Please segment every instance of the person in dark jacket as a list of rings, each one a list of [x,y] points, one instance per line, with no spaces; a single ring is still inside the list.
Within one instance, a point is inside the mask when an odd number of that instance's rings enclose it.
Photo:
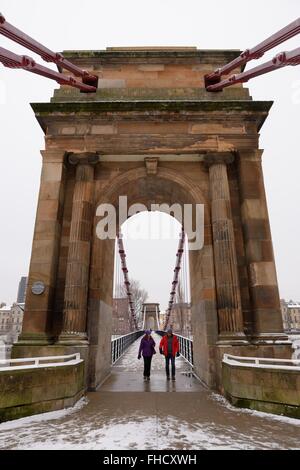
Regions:
[[[179,348],[179,342],[177,336],[174,335],[172,330],[170,327],[167,331],[167,334],[162,337],[159,348],[161,354],[165,355],[165,360],[166,372],[167,380],[170,380],[170,367],[169,365],[171,361],[172,380],[175,381],[175,357],[180,357]]]
[[[146,329],[145,334],[141,340],[138,355],[138,359],[140,359],[142,354],[144,362],[144,380],[150,380],[151,368],[151,363],[153,355],[156,353],[155,348],[155,342],[151,335],[151,331]]]

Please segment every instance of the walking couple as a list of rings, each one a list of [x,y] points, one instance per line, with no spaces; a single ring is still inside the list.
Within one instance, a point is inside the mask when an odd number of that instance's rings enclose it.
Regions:
[[[165,359],[165,367],[167,380],[170,380],[170,361],[171,363],[171,376],[173,381],[175,381],[175,375],[176,371],[175,366],[175,358],[180,356],[179,351],[179,342],[177,336],[174,335],[172,330],[170,327],[162,338],[160,342],[159,348],[160,354],[164,355]],[[156,344],[154,340],[151,335],[151,330],[146,330],[145,334],[141,340],[138,355],[138,359],[141,359],[141,356],[143,356],[144,364],[144,380],[150,380],[151,368],[151,364],[153,355],[156,354],[155,346]]]

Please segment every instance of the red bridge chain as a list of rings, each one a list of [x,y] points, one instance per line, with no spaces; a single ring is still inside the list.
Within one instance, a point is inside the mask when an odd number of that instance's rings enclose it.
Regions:
[[[87,92],[95,92],[98,78],[86,71],[81,69],[66,59],[61,53],[57,53],[52,51],[40,43],[23,32],[6,21],[5,17],[0,12],[0,33],[13,41],[38,54],[41,58],[47,62],[52,62],[60,67],[68,70],[78,77],[82,77],[83,83],[78,81],[72,77],[68,77],[36,63],[32,58],[25,56],[15,54],[1,47],[0,60],[5,67],[16,68],[21,68],[28,71],[54,80],[61,84],[69,85],[78,88],[82,91]]]

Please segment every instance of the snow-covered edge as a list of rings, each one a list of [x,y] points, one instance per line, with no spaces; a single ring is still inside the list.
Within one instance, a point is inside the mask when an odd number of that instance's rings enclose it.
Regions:
[[[59,419],[79,411],[81,409],[89,403],[87,397],[82,397],[74,406],[66,408],[59,410],[42,413],[9,421],[0,423],[0,432],[2,431],[14,429],[18,428],[38,422]]]
[[[235,407],[222,395],[215,393],[211,393],[211,399],[218,402],[227,409],[231,411],[240,412],[271,420],[280,421],[287,424],[295,425],[300,427],[300,419],[288,417],[283,415],[280,415],[264,412],[259,411],[246,408]]]

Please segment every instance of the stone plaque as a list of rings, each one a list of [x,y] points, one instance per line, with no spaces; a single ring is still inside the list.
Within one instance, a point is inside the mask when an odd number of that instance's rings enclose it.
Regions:
[[[45,284],[41,281],[36,281],[32,286],[32,288],[31,289],[33,294],[38,295],[42,294],[44,292],[45,288]]]

